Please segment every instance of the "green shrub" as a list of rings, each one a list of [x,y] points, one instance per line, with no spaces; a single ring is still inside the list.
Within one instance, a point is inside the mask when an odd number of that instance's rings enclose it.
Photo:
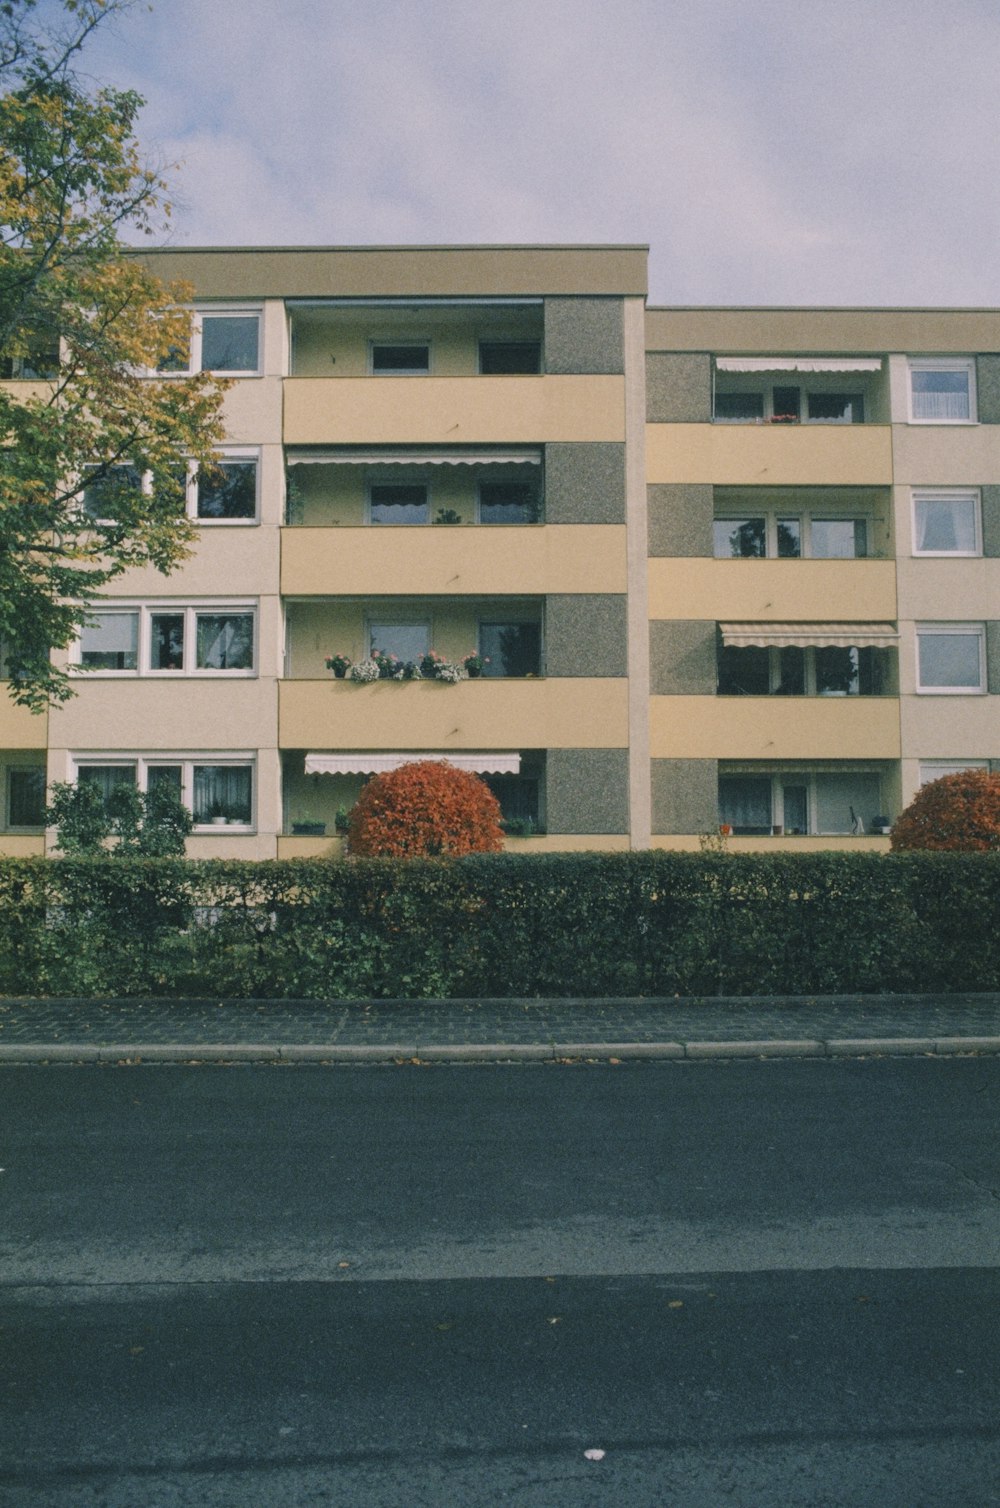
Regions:
[[[87,994],[339,999],[520,996],[690,996],[975,990],[1000,989],[1000,854],[897,854],[741,855],[649,852],[634,854],[500,854],[429,860],[192,861],[124,856],[0,861],[0,994]]]

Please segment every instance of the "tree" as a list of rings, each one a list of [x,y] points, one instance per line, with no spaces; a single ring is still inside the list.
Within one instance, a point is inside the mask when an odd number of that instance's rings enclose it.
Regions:
[[[970,769],[942,777],[923,786],[893,826],[890,842],[893,850],[917,849],[962,852],[988,851],[1000,849],[1000,774],[978,769]]]
[[[499,802],[480,778],[438,760],[417,761],[377,776],[365,786],[349,820],[347,846],[351,855],[405,857],[449,855],[454,856],[478,852],[496,852],[502,849]]]
[[[188,461],[208,467],[222,434],[221,401],[226,384],[207,374],[156,376],[190,340],[189,287],[162,284],[121,240],[125,234],[154,234],[169,212],[160,175],[143,162],[132,131],[143,100],[135,93],[107,88],[87,93],[73,71],[74,59],[96,26],[130,7],[133,0],[63,0],[63,29],[38,25],[32,0],[2,0],[0,21],[0,377],[35,378],[0,388],[0,638],[15,701],[38,709],[73,694],[67,673],[50,663],[50,650],[69,647],[104,588],[130,566],[151,565],[166,573],[182,560],[195,536],[185,514],[184,474]]]
[[[110,854],[145,857],[184,856],[186,838],[193,826],[193,820],[175,788],[161,781],[144,794],[131,784],[122,784],[113,789],[107,802],[98,786],[92,780],[82,779],[77,784],[58,782],[53,785],[46,821],[57,828],[56,850],[71,856]]]

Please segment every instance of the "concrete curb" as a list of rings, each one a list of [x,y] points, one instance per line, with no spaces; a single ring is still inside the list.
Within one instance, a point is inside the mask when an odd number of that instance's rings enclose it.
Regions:
[[[561,1061],[566,1059],[707,1061],[728,1059],[843,1058],[870,1056],[952,1056],[968,1054],[1000,1055],[1000,1035],[934,1038],[780,1039],[729,1041],[587,1043],[319,1044],[187,1043],[111,1044],[71,1043],[8,1044],[0,1046],[0,1064],[87,1063],[120,1064],[214,1062],[356,1064],[360,1063]]]

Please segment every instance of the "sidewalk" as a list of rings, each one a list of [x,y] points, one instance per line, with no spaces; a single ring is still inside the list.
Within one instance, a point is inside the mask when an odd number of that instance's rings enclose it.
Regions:
[[[1000,1054],[1000,993],[962,995],[836,996],[688,999],[552,999],[344,1001],[0,998],[0,1064],[75,1061],[228,1061],[345,1062],[550,1060],[568,1058],[704,1058],[988,1053]]]

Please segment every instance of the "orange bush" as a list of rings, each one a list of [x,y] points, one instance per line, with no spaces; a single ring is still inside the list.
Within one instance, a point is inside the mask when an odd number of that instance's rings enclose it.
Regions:
[[[450,855],[501,851],[500,807],[493,793],[477,776],[440,761],[418,761],[377,776],[366,785],[350,816],[346,849],[353,855],[403,857]]]
[[[1000,848],[1000,774],[971,769],[942,777],[922,787],[909,806],[896,821],[891,834],[891,846],[894,850],[917,849],[962,852],[988,851]]]

